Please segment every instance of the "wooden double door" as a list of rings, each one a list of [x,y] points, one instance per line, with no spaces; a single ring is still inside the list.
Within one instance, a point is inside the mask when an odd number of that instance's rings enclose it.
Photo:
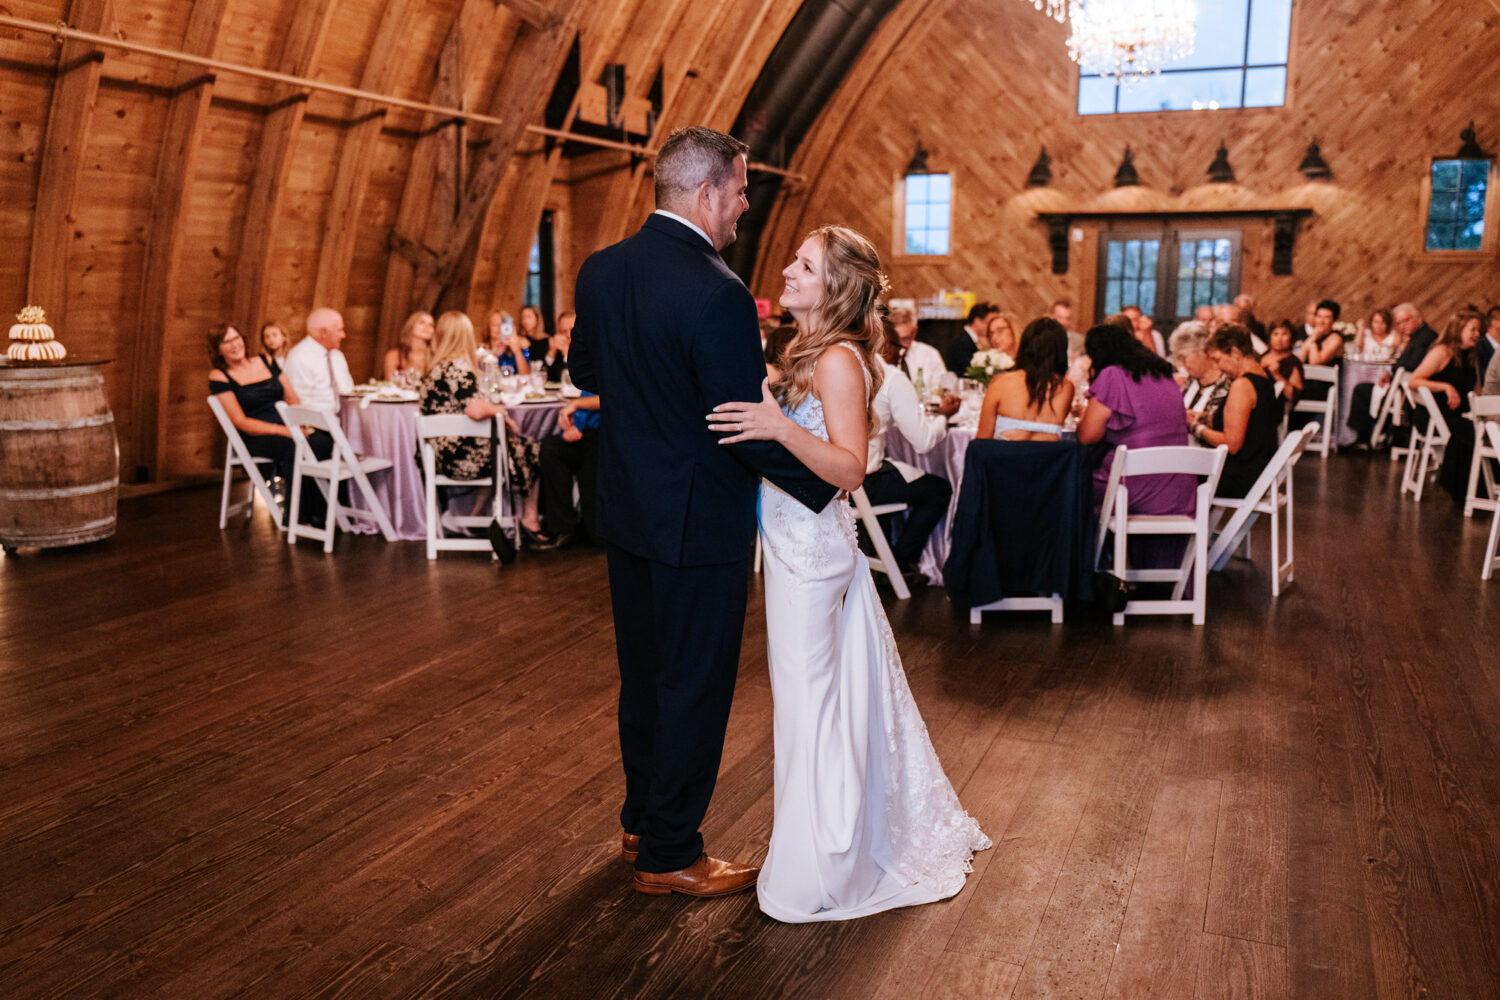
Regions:
[[[1241,256],[1241,231],[1224,229],[1193,229],[1169,227],[1100,230],[1094,322],[1133,304],[1153,317],[1157,330],[1167,336],[1179,323],[1191,318],[1199,306],[1231,302],[1240,292]]]

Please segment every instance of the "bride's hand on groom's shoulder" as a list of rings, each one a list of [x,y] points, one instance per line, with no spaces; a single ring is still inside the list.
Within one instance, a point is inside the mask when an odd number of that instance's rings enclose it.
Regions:
[[[750,440],[780,440],[785,429],[792,423],[783,413],[770,389],[768,380],[762,380],[762,399],[758,402],[731,402],[718,405],[707,416],[710,430],[727,435],[718,443],[727,444]]]

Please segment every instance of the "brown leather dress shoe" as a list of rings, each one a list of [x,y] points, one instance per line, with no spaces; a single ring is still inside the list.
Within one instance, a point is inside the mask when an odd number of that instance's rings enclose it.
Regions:
[[[674,892],[697,897],[716,897],[751,889],[755,886],[759,872],[759,867],[739,865],[710,857],[705,854],[700,856],[693,864],[682,870],[664,873],[635,872],[635,887],[638,892],[650,894],[668,894]]]
[[[621,858],[625,862],[633,865],[637,859],[639,851],[640,841],[639,836],[622,830]]]

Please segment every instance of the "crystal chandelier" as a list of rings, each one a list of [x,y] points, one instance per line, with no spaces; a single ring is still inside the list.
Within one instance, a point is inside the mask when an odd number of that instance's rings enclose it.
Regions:
[[[1081,0],[1031,0],[1032,6],[1060,23],[1069,18],[1081,5]]]
[[[1086,73],[1097,74],[1125,82],[1159,72],[1165,65],[1192,52],[1195,44],[1196,4],[1191,0],[1077,0],[1067,5],[1067,16],[1073,26],[1068,42],[1069,55]],[[1046,0],[1049,15],[1053,6],[1064,6],[1056,0]]]

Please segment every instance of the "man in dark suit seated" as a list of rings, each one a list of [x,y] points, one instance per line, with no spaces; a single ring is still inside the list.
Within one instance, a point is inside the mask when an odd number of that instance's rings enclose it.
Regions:
[[[585,535],[596,544],[603,544],[604,538],[599,518],[597,499],[597,484],[600,412],[598,395],[584,393],[580,398],[567,403],[559,413],[558,421],[560,433],[543,438],[540,444],[541,511],[547,534],[556,539],[559,547],[569,545]],[[578,505],[574,506],[573,497],[575,479],[578,491]]]
[[[1438,338],[1436,332],[1424,322],[1418,308],[1413,303],[1402,303],[1392,310],[1394,326],[1406,343],[1391,369],[1414,372]],[[1350,408],[1346,424],[1358,434],[1356,444],[1368,444],[1376,419],[1369,413],[1374,384],[1362,383],[1352,388]],[[1390,384],[1391,373],[1381,375],[1378,385],[1383,387]]]
[[[745,614],[759,479],[766,478],[814,511],[821,511],[837,492],[772,441],[749,441],[725,446],[705,418],[718,404],[761,399],[765,372],[754,299],[716,252],[734,240],[736,221],[746,207],[746,145],[709,128],[693,127],[674,132],[662,146],[655,165],[656,210],[634,236],[590,256],[579,271],[575,300],[577,319],[569,362],[574,384],[601,397],[598,499],[604,532],[620,674],[619,731],[625,779],[621,857],[635,865],[635,888],[643,893],[713,896],[754,888],[759,869],[707,857],[699,831],[716,779],[736,676]]]
[[[948,370],[962,377],[968,369],[974,354],[988,345],[987,328],[989,317],[998,312],[999,308],[988,302],[978,302],[969,311],[967,322],[959,336],[953,338],[943,349],[943,357]]]

